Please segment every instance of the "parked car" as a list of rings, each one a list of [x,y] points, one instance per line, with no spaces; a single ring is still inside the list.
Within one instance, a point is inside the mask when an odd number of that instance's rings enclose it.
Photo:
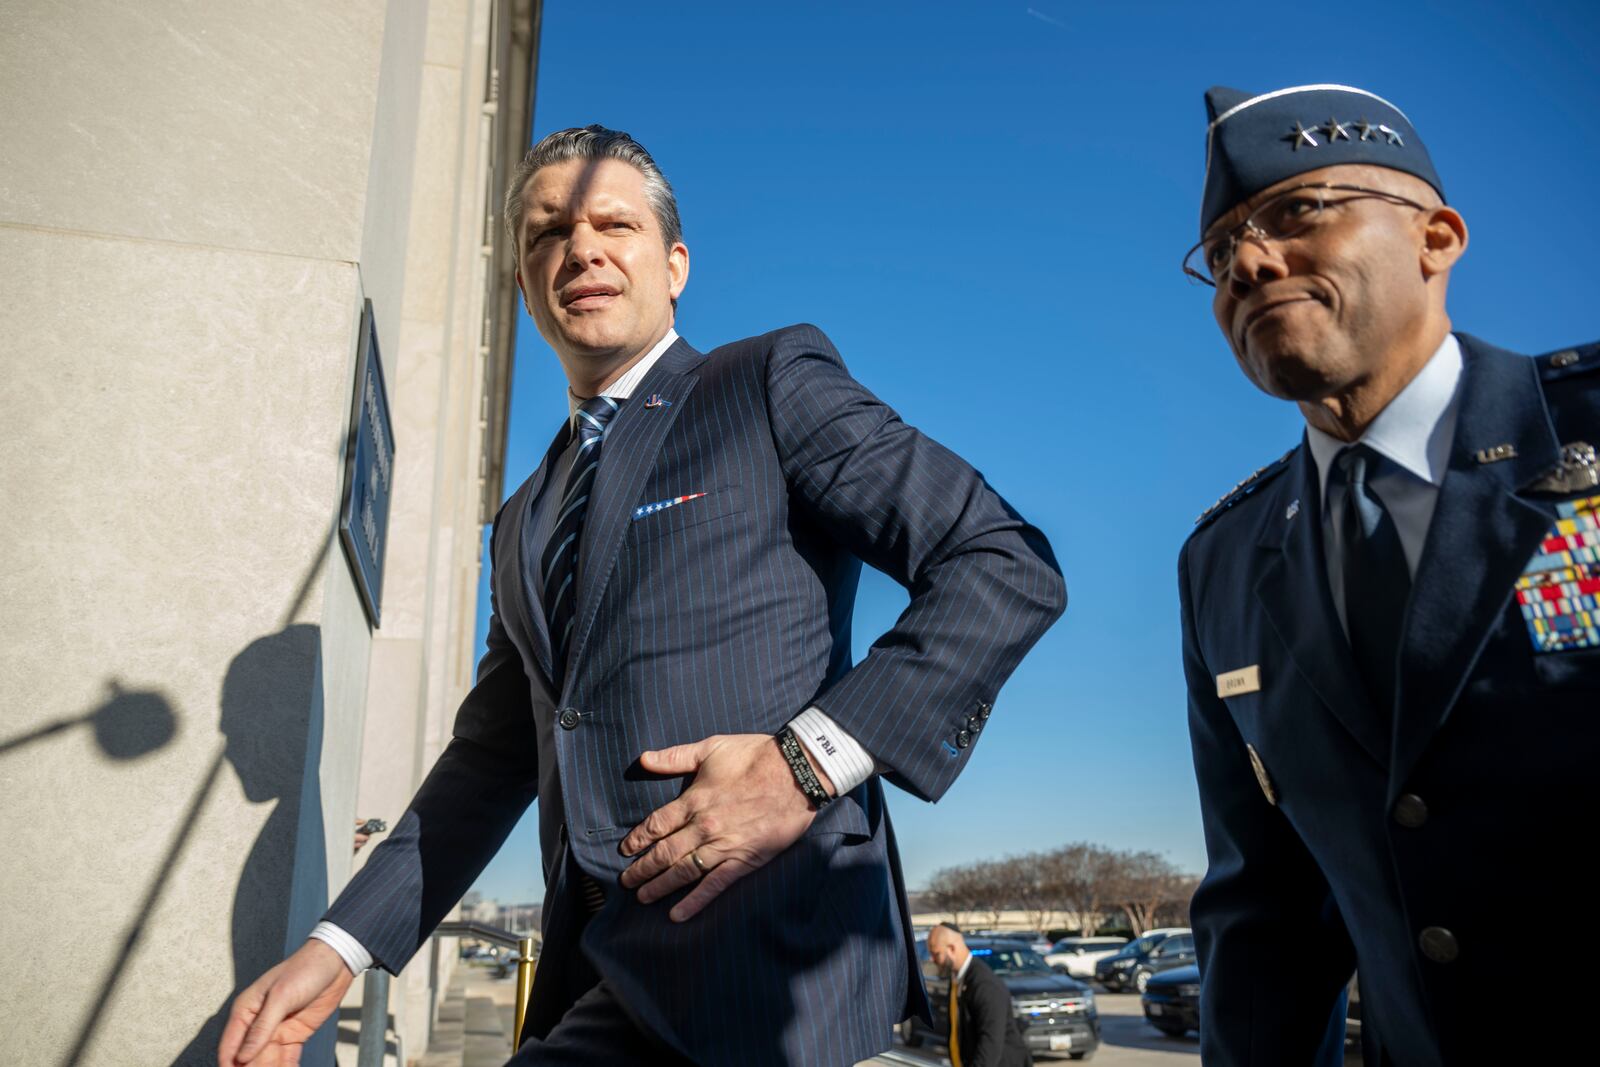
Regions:
[[[1027,1046],[1035,1053],[1061,1053],[1076,1061],[1089,1058],[1100,1045],[1100,1026],[1093,991],[1083,983],[1055,972],[1025,942],[975,937],[966,938],[974,957],[972,966],[989,966],[1005,983],[1011,995],[1014,1016]],[[932,1028],[914,1018],[901,1024],[901,1037],[908,1046],[916,1047],[926,1042],[943,1046],[949,1034],[949,981],[929,958],[925,941],[916,945],[934,1021]]]
[[[1141,999],[1145,1019],[1158,1030],[1172,1036],[1180,1036],[1190,1030],[1197,1030],[1199,1026],[1200,975],[1198,966],[1191,964],[1171,969],[1149,977]]]
[[[1095,977],[1110,989],[1120,991],[1133,987],[1142,994],[1150,977],[1154,974],[1195,962],[1196,958],[1192,932],[1186,930],[1161,931],[1149,933],[1130,943],[1117,953],[1097,962],[1095,966]]]
[[[1058,940],[1044,955],[1045,960],[1054,970],[1079,978],[1094,978],[1095,965],[1099,960],[1115,954],[1128,942],[1128,938],[1117,936],[1093,936],[1089,937],[1069,937]]]
[[[966,936],[987,938],[995,940],[1009,940],[1021,942],[1042,955],[1051,950],[1052,943],[1042,932],[1031,930],[1022,930],[1010,931],[995,929],[976,929],[969,932]]]
[[[1177,1036],[1199,1028],[1200,973],[1197,965],[1187,965],[1151,975],[1140,999],[1146,1020],[1157,1029],[1171,1036]],[[1347,987],[1347,1001],[1345,1027],[1345,1049],[1359,1052],[1361,1044],[1360,1001],[1358,979],[1353,976]]]

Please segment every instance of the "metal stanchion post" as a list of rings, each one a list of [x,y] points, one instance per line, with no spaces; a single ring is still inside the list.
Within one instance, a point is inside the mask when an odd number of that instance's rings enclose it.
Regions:
[[[534,937],[522,937],[518,943],[519,957],[518,961],[515,1012],[515,1031],[512,1036],[513,1051],[519,1046],[530,997],[535,965],[533,952]]]
[[[387,1005],[389,993],[390,974],[378,967],[372,967],[365,972],[357,1057],[357,1067],[383,1067],[387,1033]]]

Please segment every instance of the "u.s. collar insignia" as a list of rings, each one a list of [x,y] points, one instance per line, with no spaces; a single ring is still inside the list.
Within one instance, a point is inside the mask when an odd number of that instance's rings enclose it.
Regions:
[[[1247,753],[1258,782],[1269,804],[1277,806],[1278,800],[1270,778],[1259,755],[1252,745],[1247,745]]]
[[[651,394],[643,403],[643,407],[647,409],[653,409],[666,407],[670,407],[672,402],[663,398],[660,394]]]
[[[1560,464],[1527,487],[1532,491],[1562,493],[1577,492],[1600,487],[1600,463],[1597,459],[1596,447],[1586,442],[1579,441],[1563,445]]]

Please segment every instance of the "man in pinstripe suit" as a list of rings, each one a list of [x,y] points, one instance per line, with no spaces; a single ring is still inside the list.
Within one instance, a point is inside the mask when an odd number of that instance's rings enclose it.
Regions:
[[[528,154],[506,198],[526,306],[569,377],[571,412],[535,474],[506,501],[492,535],[492,620],[477,683],[459,711],[453,739],[391,835],[337,900],[306,946],[238,996],[218,1061],[273,1064],[320,1024],[366,965],[398,972],[480,872],[536,797],[547,884],[543,953],[517,1064],[851,1064],[886,1048],[895,1022],[926,1009],[881,778],[935,801],[966,764],[1002,682],[1064,607],[1065,591],[1048,544],[958,458],[910,427],[850,377],[829,341],[813,326],[790,327],[701,355],[675,334],[672,321],[690,267],[671,190],[646,151],[625,134],[595,126],[551,134]],[[907,586],[911,605],[860,664],[850,665],[850,616],[862,559]]]

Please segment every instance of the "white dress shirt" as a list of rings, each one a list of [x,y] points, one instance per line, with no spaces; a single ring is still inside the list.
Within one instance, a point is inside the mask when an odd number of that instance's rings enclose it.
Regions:
[[[820,709],[813,706],[801,712],[789,724],[817,766],[825,772],[839,794],[850,791],[876,773],[876,764],[859,743]],[[666,334],[648,353],[600,393],[617,401],[631,396],[658,360],[679,339],[675,329],[669,328]],[[309,936],[327,944],[338,953],[353,973],[359,975],[373,964],[371,955],[352,935],[332,923],[319,922]],[[569,417],[575,417],[584,399],[575,395],[568,387]]]
[[[1426,365],[1378,415],[1358,440],[1389,460],[1368,482],[1392,517],[1411,577],[1415,576],[1448,462],[1457,423],[1462,357],[1457,338],[1449,333]],[[1327,578],[1340,621],[1348,636],[1342,577],[1342,541],[1339,521],[1347,494],[1343,481],[1330,485],[1329,472],[1336,456],[1347,444],[1308,424],[1306,437],[1318,471],[1322,501],[1322,528]]]
[[[955,988],[959,991],[965,975],[972,964],[974,958],[973,954],[969,951],[968,955],[958,970],[957,970],[952,979]]]

